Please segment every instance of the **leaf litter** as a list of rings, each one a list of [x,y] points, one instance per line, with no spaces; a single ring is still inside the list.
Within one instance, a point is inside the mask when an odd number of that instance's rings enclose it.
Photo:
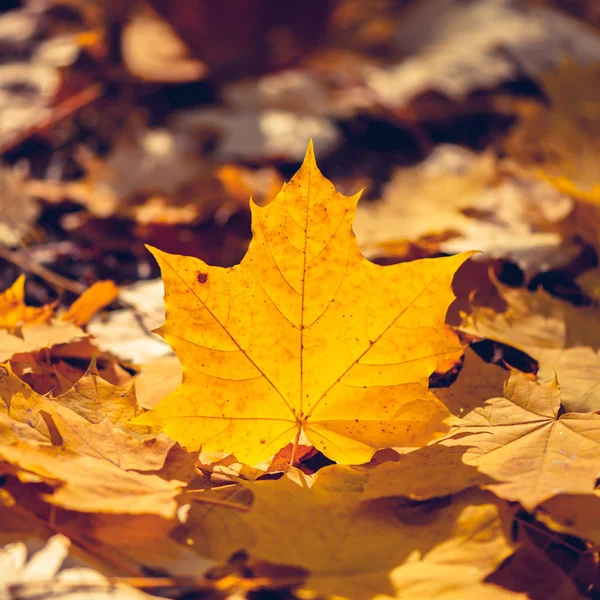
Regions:
[[[265,590],[277,597],[562,599],[599,597],[600,373],[597,182],[594,175],[597,77],[600,37],[591,2],[579,10],[559,1],[439,0],[373,3],[368,10],[354,0],[281,8],[260,0],[236,22],[224,7],[149,1],[130,6],[116,3],[26,2],[0,11],[0,45],[7,58],[0,70],[0,124],[3,154],[0,223],[0,598],[254,597]]]

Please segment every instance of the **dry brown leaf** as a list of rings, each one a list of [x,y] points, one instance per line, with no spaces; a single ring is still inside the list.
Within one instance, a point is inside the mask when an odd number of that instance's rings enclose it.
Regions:
[[[208,68],[200,61],[190,56],[188,48],[178,35],[174,28],[148,5],[139,3],[132,12],[130,19],[123,28],[121,36],[121,50],[125,66],[135,76],[147,81],[170,82],[181,82],[199,80],[207,74]]]
[[[47,407],[47,401],[32,390],[29,386],[14,375],[9,364],[0,365],[0,410],[0,428],[2,432],[1,443],[9,443],[22,439],[50,446],[53,438],[52,424],[49,425],[40,413]]]
[[[89,456],[105,460],[124,470],[149,471],[159,471],[163,466],[167,455],[174,442],[162,434],[156,435],[145,433],[140,433],[140,428],[126,425],[116,426],[107,418],[98,423],[91,423],[76,413],[50,401],[52,419],[62,439],[62,447],[81,456]]]
[[[0,446],[0,472],[14,474],[23,481],[41,481],[53,488],[52,493],[42,495],[45,501],[59,507],[82,512],[121,514],[155,514],[171,520],[175,517],[177,509],[176,497],[180,494],[181,482],[174,481],[168,482],[155,475],[144,475],[130,471],[123,470],[107,461],[87,456],[81,456],[58,447],[43,447],[21,442],[16,442]]]
[[[414,598],[442,597],[454,588],[473,586],[494,570],[511,552],[511,546],[503,531],[501,520],[501,508],[481,492],[458,495],[450,505],[434,503],[402,509],[395,501],[387,500],[359,504],[365,477],[351,470],[333,466],[320,471],[313,486],[299,473],[300,484],[286,477],[277,481],[256,482],[250,485],[254,498],[251,510],[241,515],[254,531],[255,541],[249,549],[253,556],[306,569],[310,574],[305,587],[318,592],[360,599],[382,594]]]
[[[51,348],[56,346],[70,343],[81,339],[87,337],[86,333],[78,327],[72,324],[58,321],[37,325],[26,325],[21,328],[19,332],[19,336],[14,335],[5,330],[0,330],[0,363],[10,359],[16,354],[26,353],[46,348]]]
[[[600,313],[596,307],[577,307],[551,296],[541,289],[534,292],[511,288],[495,283],[500,294],[509,307],[505,312],[499,313],[489,308],[474,306],[470,315],[465,315],[460,329],[469,334],[494,340],[514,347],[528,354],[539,363],[538,379],[542,382],[551,383],[557,376],[561,389],[561,401],[568,412],[594,412],[600,409],[600,392],[595,376],[600,368],[600,337],[598,328],[590,325],[599,322]]]
[[[0,429],[3,433],[2,444],[24,440],[44,445],[57,445],[76,454],[105,460],[124,470],[155,471],[161,469],[173,442],[163,435],[151,435],[143,428],[130,425],[126,422],[135,415],[136,405],[132,386],[127,390],[110,385],[90,372],[66,394],[52,399],[40,396],[11,372],[10,365],[0,366],[0,396],[4,404],[0,404]]]
[[[400,20],[396,35],[398,54],[406,59],[386,68],[371,69],[366,81],[368,87],[377,95],[379,102],[392,109],[402,108],[419,95],[431,91],[441,93],[452,98],[461,99],[474,90],[488,89],[515,78],[523,70],[535,78],[543,70],[556,65],[568,54],[580,61],[598,60],[600,56],[600,41],[594,31],[582,24],[558,13],[512,0],[480,0],[476,2],[462,2],[458,0],[430,0],[414,4]]]
[[[168,572],[171,576],[185,576],[197,578],[204,576],[207,570],[218,565],[215,561],[205,558],[198,553],[191,538],[186,537],[176,540],[174,530],[179,531],[186,525],[154,515],[120,515],[85,513],[74,514],[70,513],[68,521],[68,530],[77,532],[85,531],[87,537],[93,540],[104,548],[110,549],[110,553],[116,553],[125,563],[138,565],[140,573],[148,572],[151,568],[156,573]]]
[[[466,348],[463,366],[455,381],[448,388],[437,388],[435,392],[437,397],[447,406],[451,413],[459,417],[465,416],[472,410],[483,405],[489,398],[501,396],[504,390],[504,386],[509,376],[509,371],[484,361],[470,348]]]
[[[400,455],[396,461],[384,463],[367,472],[369,476],[363,494],[363,499],[374,499],[401,496],[417,500],[424,500],[454,494],[473,486],[481,487],[494,481],[474,467],[466,464],[462,459],[467,447],[448,447],[441,444],[433,444],[409,453]]]
[[[508,140],[506,148],[509,154],[524,165],[541,173],[561,191],[583,200],[600,202],[600,182],[597,172],[597,165],[600,154],[597,138],[600,131],[600,106],[597,101],[600,88],[600,69],[597,56],[595,65],[582,66],[568,60],[555,70],[540,75],[540,82],[549,100],[550,107],[528,107],[519,125]]]
[[[594,414],[562,413],[561,408],[560,389],[557,383],[535,383],[516,371],[508,381],[503,397],[489,399],[484,407],[474,409],[465,416],[461,423],[455,426],[444,443],[449,445],[470,446],[465,452],[463,460],[499,482],[486,486],[499,496],[508,500],[520,502],[527,510],[532,510],[542,502],[560,493],[593,493],[600,468],[600,415]]]
[[[600,548],[600,494],[597,492],[593,494],[559,494],[544,502],[536,513],[536,517],[546,524],[550,528],[560,532],[575,535],[592,543],[596,548]]]
[[[114,386],[100,377],[94,361],[84,376],[80,379],[65,393],[54,398],[53,402],[65,407],[69,408],[91,423],[99,423],[107,419],[112,423],[127,422],[136,416],[138,410],[134,387],[133,383],[123,387]]]
[[[436,245],[443,251],[451,254],[474,248],[484,252],[477,259],[496,258],[510,259],[520,265],[528,275],[565,263],[576,250],[576,245],[565,246],[558,232],[558,223],[564,220],[572,210],[572,201],[555,190],[548,184],[514,169],[509,163],[497,161],[491,153],[476,154],[462,148],[447,145],[438,147],[426,161],[415,167],[399,170],[385,188],[381,201],[359,204],[354,228],[360,244],[369,255],[387,255],[395,240],[404,238],[414,240],[428,236],[444,236]]]
[[[581,595],[569,574],[551,560],[548,556],[530,542],[526,541],[507,562],[498,571],[487,578],[487,582],[503,586],[503,588],[521,594],[517,597],[524,597],[530,600],[582,600],[588,596]],[[481,597],[487,599],[486,595]]]

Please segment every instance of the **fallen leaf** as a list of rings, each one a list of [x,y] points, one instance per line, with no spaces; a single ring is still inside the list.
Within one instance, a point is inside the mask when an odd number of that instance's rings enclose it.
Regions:
[[[559,190],[579,199],[594,202],[600,201],[600,186],[596,166],[600,150],[597,141],[600,123],[597,98],[600,87],[600,69],[597,56],[595,64],[579,65],[570,60],[564,62],[559,68],[540,75],[540,83],[549,101],[549,106],[528,107],[519,124],[507,141],[506,148],[508,153],[525,166],[538,171]]]
[[[185,576],[197,578],[204,576],[209,569],[218,565],[216,561],[205,558],[199,554],[193,544],[185,539],[178,541],[174,538],[174,531],[186,526],[155,515],[122,515],[79,513],[75,515],[70,513],[68,523],[69,531],[85,531],[87,537],[116,554],[127,564],[138,564],[140,573],[147,573],[150,569],[157,573],[167,572],[172,576]]]
[[[536,517],[553,530],[577,536],[593,543],[595,547],[600,547],[600,494],[596,493],[590,494],[558,494],[544,502],[536,512]]]
[[[178,35],[174,28],[148,5],[140,4],[135,7],[121,34],[121,50],[125,66],[135,76],[147,81],[170,82],[181,82],[199,80],[207,74],[208,69],[202,62],[189,56],[189,50]]]
[[[507,311],[500,312],[484,307],[473,306],[470,315],[465,315],[461,326],[461,330],[472,335],[493,340],[510,345],[532,356],[541,349],[560,349],[579,345],[595,347],[600,347],[600,335],[589,327],[590,320],[594,321],[599,313],[594,307],[576,307],[562,300],[553,297],[542,289],[532,292],[517,288],[511,288],[496,282],[496,286],[500,295],[508,305]]]
[[[514,347],[526,353],[539,363],[538,380],[549,384],[557,377],[561,387],[561,401],[568,412],[594,412],[600,409],[600,392],[595,375],[600,369],[600,338],[595,327],[590,327],[590,323],[596,323],[600,315],[596,307],[577,307],[551,296],[543,290],[532,292],[520,289],[512,289],[496,282],[497,289],[509,308],[501,313],[485,307],[472,306],[471,314],[464,316],[460,329],[472,335],[497,341]]]
[[[497,179],[496,161],[491,153],[476,155],[466,150],[448,145],[439,147],[422,163],[418,166],[397,171],[384,190],[382,200],[374,202],[364,202],[358,205],[354,228],[359,243],[372,254],[374,245],[383,244],[392,240],[404,238],[415,239],[424,236],[463,229],[470,219],[460,211],[476,206],[481,196]]]
[[[107,461],[124,470],[156,471],[162,468],[173,442],[162,434],[157,436],[147,432],[144,427],[134,426],[127,423],[135,414],[136,406],[132,386],[127,390],[117,388],[100,379],[97,374],[89,373],[67,393],[52,399],[39,395],[17,377],[8,364],[0,366],[0,398],[3,402],[0,406],[0,429],[3,433],[3,445],[23,440],[46,446],[55,445],[81,456],[89,456]]]
[[[369,476],[363,495],[363,499],[374,499],[401,496],[417,500],[424,500],[454,494],[473,486],[481,487],[494,481],[461,459],[468,447],[448,447],[441,444],[433,444],[399,456],[397,461],[384,462],[368,472]]]
[[[3,432],[2,443],[8,443],[22,439],[48,445],[52,444],[53,436],[53,431],[40,413],[47,407],[48,402],[17,377],[12,371],[10,364],[0,365],[0,410],[0,428]]]
[[[167,355],[172,355],[172,351],[166,342],[157,335],[150,333],[164,322],[164,305],[163,301],[164,289],[161,279],[142,281],[121,289],[119,297],[132,307],[111,312],[104,318],[94,317],[86,329],[94,337],[94,344],[101,349],[127,361],[132,361],[138,364],[144,364],[154,359]]]
[[[421,94],[432,91],[460,100],[472,91],[493,88],[506,81],[511,81],[523,71],[535,78],[547,68],[558,65],[567,53],[582,63],[600,59],[600,42],[595,34],[583,24],[553,11],[508,0],[483,0],[465,3],[458,0],[429,0],[414,5],[401,17],[396,33],[396,51],[402,59],[395,64],[370,70],[365,81],[381,104],[392,109],[402,108]]]
[[[10,359],[16,354],[20,354],[70,343],[81,339],[87,337],[86,333],[78,327],[70,323],[66,323],[58,321],[37,325],[26,325],[21,328],[18,336],[13,335],[6,330],[0,330],[0,363]]]
[[[55,305],[51,304],[41,307],[34,307],[25,305],[25,275],[20,275],[11,286],[0,295],[0,328],[10,331],[20,331],[25,324],[45,324],[53,317]]]
[[[437,388],[435,394],[448,408],[452,414],[462,417],[468,414],[477,407],[482,407],[489,398],[498,397],[503,394],[505,384],[510,374],[508,370],[503,369],[480,358],[472,348],[466,348],[463,365],[455,381],[448,388]]]
[[[53,488],[52,493],[42,494],[43,499],[50,504],[71,510],[83,512],[119,514],[154,514],[169,519],[175,518],[177,508],[176,498],[179,494],[182,483],[175,481],[168,482],[155,475],[143,475],[135,472],[123,470],[108,461],[88,456],[81,456],[58,447],[43,447],[21,442],[16,442],[0,446],[0,472],[13,473],[25,481],[31,481],[31,476]]]
[[[487,582],[503,586],[504,589],[510,590],[522,597],[532,600],[562,600],[568,598],[574,600],[582,600],[585,596],[581,595],[573,581],[565,571],[554,563],[548,556],[530,542],[525,542],[507,562],[496,572],[487,578]]]
[[[254,238],[241,265],[228,269],[214,268],[197,259],[171,255],[153,249],[165,279],[167,321],[159,331],[177,353],[183,367],[183,384],[178,390],[135,421],[140,424],[160,425],[169,436],[191,449],[234,453],[240,461],[251,465],[265,460],[304,431],[309,441],[329,457],[344,463],[366,462],[377,448],[392,446],[420,446],[442,429],[447,410],[427,389],[427,378],[437,365],[459,350],[444,331],[444,316],[453,297],[450,284],[454,273],[470,254],[382,267],[370,263],[360,255],[351,227],[357,197],[341,197],[317,169],[311,145],[301,169],[269,206],[262,208],[252,205]]]
[[[441,145],[426,160],[415,167],[398,170],[385,188],[381,200],[359,205],[354,228],[360,245],[369,256],[386,256],[394,249],[394,241],[404,238],[414,240],[428,236],[443,236],[436,245],[443,252],[452,254],[473,248],[483,251],[476,259],[502,258],[516,262],[529,276],[557,265],[565,264],[578,248],[574,245],[567,246],[559,233],[558,224],[568,216],[573,207],[572,200],[556,191],[548,184],[515,169],[511,163],[498,161],[490,152],[479,154],[452,145]]]
[[[138,411],[134,385],[133,384],[123,387],[114,386],[101,378],[98,373],[94,361],[85,375],[80,379],[65,393],[54,398],[53,402],[62,406],[69,408],[89,422],[97,424],[107,419],[112,423],[128,422],[135,417]]]
[[[600,414],[561,413],[560,382],[544,383],[532,382],[522,374],[514,372],[508,381],[503,397],[489,399],[484,407],[476,408],[467,414],[459,425],[454,427],[445,443],[471,447],[466,449],[463,460],[499,482],[486,486],[497,495],[508,500],[520,502],[527,510],[532,510],[542,502],[560,493],[593,493],[600,466]]]
[[[71,322],[80,327],[88,323],[93,316],[100,310],[114,301],[117,297],[120,289],[110,280],[105,281],[98,281],[91,286],[73,303],[69,309],[63,316],[63,320]]]
[[[383,500],[367,503],[359,503],[364,478],[351,473],[346,469],[334,466],[321,470],[312,486],[295,482],[286,477],[276,481],[259,481],[249,485],[255,498],[251,510],[241,515],[254,531],[255,541],[249,549],[252,555],[269,561],[304,568],[310,573],[305,587],[322,594],[356,598],[369,598],[381,594],[413,598],[419,588],[424,587],[430,592],[415,597],[428,598],[442,596],[453,587],[467,587],[481,581],[512,552],[510,543],[503,532],[500,507],[487,495],[477,492],[456,496],[451,504],[438,503],[424,504],[412,507],[401,507],[395,500]]]
[[[139,432],[140,427],[116,426],[107,418],[99,423],[94,424],[89,422],[72,411],[52,402],[53,409],[50,413],[54,423],[62,439],[62,447],[81,456],[89,456],[105,460],[124,470],[147,471],[159,471],[163,466],[167,455],[174,442],[162,434],[158,436]]]

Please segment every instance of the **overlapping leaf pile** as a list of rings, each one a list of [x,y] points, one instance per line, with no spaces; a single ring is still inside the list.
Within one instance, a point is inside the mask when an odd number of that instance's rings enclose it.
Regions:
[[[159,331],[174,350],[183,372],[181,385],[171,358],[134,378],[83,334],[64,339],[51,307],[25,307],[20,279],[0,300],[7,333],[26,345],[0,365],[0,448],[2,561],[8,565],[7,593],[35,593],[40,579],[53,592],[145,597],[131,588],[112,588],[111,580],[177,595],[192,587],[198,594],[241,593],[260,588],[354,598],[575,598],[584,591],[584,575],[564,572],[564,562],[543,553],[540,544],[577,554],[577,569],[594,567],[594,546],[599,543],[600,401],[598,395],[597,308],[579,308],[543,293],[511,289],[495,281],[495,293],[503,308],[472,306],[453,330],[445,324],[455,275],[472,253],[379,266],[362,257],[352,229],[358,196],[341,196],[317,168],[311,145],[301,169],[266,207],[252,206],[253,238],[242,264],[227,269],[211,266],[200,260],[154,250],[165,284],[166,321]],[[509,366],[510,353],[487,363],[465,343],[485,339],[535,360],[538,375]],[[66,537],[72,544],[71,562],[91,564],[105,575],[60,565],[69,552]],[[26,332],[41,322],[57,337],[31,341]],[[94,302],[82,300],[72,314],[93,313]],[[26,553],[57,533],[27,564]],[[44,575],[30,578],[44,557]],[[144,389],[142,408],[135,388]]]
[[[171,0],[19,0],[0,5],[0,521],[0,600],[71,598],[275,598],[600,600],[600,149],[600,13],[597,0],[316,0],[312,2]]]

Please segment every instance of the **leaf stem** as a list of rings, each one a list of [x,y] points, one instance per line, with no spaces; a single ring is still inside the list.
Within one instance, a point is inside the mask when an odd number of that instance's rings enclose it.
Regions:
[[[295,466],[297,450],[302,429],[302,426],[300,422],[298,422],[298,429],[294,440],[293,445],[290,461],[290,466]]]

